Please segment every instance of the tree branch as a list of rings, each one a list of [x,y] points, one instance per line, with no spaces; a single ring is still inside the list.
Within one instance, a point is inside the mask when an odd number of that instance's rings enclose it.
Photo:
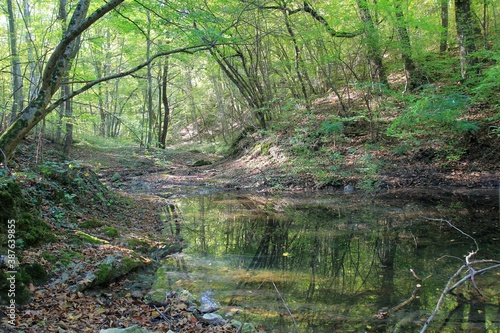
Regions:
[[[310,14],[312,18],[322,24],[331,37],[346,38],[353,38],[363,34],[364,30],[362,29],[352,32],[340,32],[331,27],[324,17],[319,14],[307,1],[304,1],[303,7],[296,9],[291,9],[286,7],[280,6],[264,6],[258,7],[262,9],[267,9],[285,11],[290,15],[303,11]]]
[[[123,77],[129,76],[150,64],[156,59],[163,56],[166,56],[177,53],[187,53],[191,54],[202,51],[207,50],[211,48],[210,46],[202,45],[193,46],[184,48],[161,52],[156,54],[146,61],[134,67],[127,71],[114,74],[104,77],[98,79],[87,83],[87,84],[68,95],[60,98],[54,102],[46,108],[47,113],[52,111],[60,105],[66,101],[88,90],[94,86],[100,83]]]
[[[464,232],[447,220],[441,219],[425,218],[428,220],[442,222],[446,223],[463,235],[473,240],[476,246],[476,250],[468,254],[465,258],[465,263],[451,276],[442,292],[434,310],[425,322],[420,332],[421,333],[425,332],[430,324],[434,319],[438,312],[446,296],[459,286],[468,280],[471,280],[474,288],[481,295],[482,295],[475,282],[475,275],[480,274],[492,269],[500,268],[500,261],[494,260],[478,260],[470,261],[478,252],[479,248],[477,241],[470,235]],[[473,267],[475,265],[484,263],[493,263],[494,265],[478,270]],[[460,275],[466,268],[468,273],[457,282],[451,285],[454,280],[460,276]]]

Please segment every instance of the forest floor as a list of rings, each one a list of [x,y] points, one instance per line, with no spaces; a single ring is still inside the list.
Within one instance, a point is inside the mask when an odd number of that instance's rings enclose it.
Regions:
[[[263,137],[259,132],[240,137],[231,156],[225,157],[180,147],[163,150],[132,147],[93,147],[85,143],[77,144],[71,153],[71,162],[65,164],[65,168],[81,170],[68,181],[96,176],[93,182],[104,182],[109,193],[94,184],[80,192],[65,180],[59,188],[68,202],[41,201],[42,218],[57,232],[57,241],[23,249],[21,255],[23,264],[40,263],[49,273],[49,280],[43,283],[27,283],[32,299],[27,305],[17,307],[16,329],[5,325],[4,332],[97,332],[101,329],[113,327],[126,327],[136,324],[153,332],[166,332],[169,328],[179,332],[237,332],[231,325],[210,325],[198,314],[186,309],[197,304],[179,294],[172,294],[161,303],[147,302],[147,283],[137,288],[131,287],[131,278],[128,273],[105,285],[84,290],[69,288],[87,283],[88,272],[96,271],[99,265],[110,257],[125,258],[134,250],[144,259],[146,269],[155,265],[150,254],[165,246],[166,241],[161,234],[163,223],[160,217],[161,209],[178,196],[202,193],[208,189],[269,192],[324,191],[342,191],[344,186],[349,184],[363,191],[384,191],[391,188],[426,187],[448,187],[489,188],[497,186],[500,178],[500,143],[498,137],[490,138],[487,133],[468,142],[458,159],[452,159],[430,143],[397,154],[393,148],[379,147],[365,154],[369,138],[357,135],[336,143],[322,143],[322,151],[343,151],[342,163],[323,161],[314,166],[307,164],[307,155],[298,159],[289,153],[293,143],[288,136]],[[29,142],[20,149],[15,161],[14,172],[36,163],[53,167],[48,161],[59,148],[49,143],[44,142],[45,158],[40,163],[34,155],[36,142]],[[33,187],[48,180],[61,181],[45,170],[45,177],[20,176],[24,187]],[[303,145],[318,144],[317,139],[305,139]],[[168,242],[182,246],[180,239],[171,238]],[[68,214],[63,218],[55,216],[55,212],[62,213],[65,209]],[[43,190],[50,196],[58,191]],[[318,176],[321,170],[327,170],[327,175]],[[98,241],[90,242],[88,236],[95,237]],[[90,222],[97,221],[95,225],[83,227]]]

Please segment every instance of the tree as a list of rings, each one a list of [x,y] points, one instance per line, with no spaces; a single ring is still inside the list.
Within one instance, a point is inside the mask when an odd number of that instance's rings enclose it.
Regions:
[[[12,76],[12,93],[13,99],[10,118],[10,122],[14,121],[18,113],[22,110],[23,104],[22,84],[21,79],[21,70],[18,52],[17,49],[17,40],[16,33],[17,35],[15,20],[12,3],[12,0],[7,0],[8,23],[9,27],[9,39],[11,64]]]
[[[64,154],[68,157],[73,140],[73,124],[71,119],[72,117],[72,105],[71,100],[68,99],[65,103],[61,104],[60,116],[61,120],[64,116],[66,120],[66,129],[63,147]],[[60,0],[59,5],[59,19],[62,25],[62,35],[64,36],[66,30],[67,18],[68,15],[66,10],[67,2],[66,0]],[[70,94],[70,87],[68,82],[69,70],[65,75],[62,82],[62,95],[66,96]],[[80,46],[74,48],[74,52],[78,52],[79,47]],[[80,43],[80,38],[75,42],[79,45]],[[74,58],[77,54],[72,54],[71,57]]]
[[[402,6],[402,0],[395,0],[394,5],[394,9],[396,20],[396,29],[398,33],[400,44],[400,48],[405,71],[406,83],[406,89],[412,90],[416,88],[422,84],[424,80],[423,76],[421,72],[417,67],[414,61],[412,53],[412,48],[410,40],[410,35],[408,29],[408,25],[404,13]]]
[[[449,16],[449,9],[448,11],[449,4],[449,0],[439,0],[440,4],[441,11],[441,23],[440,44],[440,53],[442,54],[447,51],[448,47],[448,38]]]
[[[464,80],[470,77],[471,70],[478,62],[477,58],[473,54],[476,50],[475,24],[470,0],[455,0],[455,14],[457,34],[459,45],[461,75]]]
[[[80,0],[75,8],[67,29],[58,45],[56,47],[49,58],[44,68],[39,91],[35,99],[32,100],[15,120],[0,137],[0,147],[8,158],[12,153],[24,136],[52,110],[46,108],[54,95],[59,89],[65,76],[66,76],[77,53],[79,48],[79,38],[81,34],[106,14],[126,0],[111,0],[95,11],[87,17],[87,13],[90,5],[90,0]]]
[[[370,64],[370,76],[373,84],[382,84],[388,86],[388,82],[382,58],[382,53],[378,29],[370,11],[369,5],[367,0],[356,0],[359,9],[359,13],[364,25],[364,31],[366,39],[368,57]]]
[[[159,146],[164,149],[166,148],[166,140],[169,128],[170,120],[170,115],[171,111],[167,89],[168,85],[169,71],[169,58],[167,57],[163,65],[163,69],[161,77],[161,105],[163,105],[163,116],[161,113],[161,106],[159,107],[160,111],[160,115],[159,120],[160,118],[159,136],[158,140],[159,142]],[[161,122],[161,118],[163,118],[163,125]]]

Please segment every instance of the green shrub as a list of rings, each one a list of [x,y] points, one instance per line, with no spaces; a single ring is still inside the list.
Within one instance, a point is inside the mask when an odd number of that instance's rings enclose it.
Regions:
[[[469,102],[469,97],[459,91],[454,91],[447,93],[438,93],[434,91],[430,93],[426,92],[422,94],[420,98],[415,101],[411,107],[394,120],[387,130],[387,135],[400,138],[413,138],[428,135],[436,137],[441,137],[449,135],[463,134],[478,130],[478,126],[475,123],[461,119],[466,108]]]
[[[484,71],[482,80],[473,90],[475,94],[474,99],[480,102],[495,103],[497,106],[499,102],[498,96],[500,95],[500,56],[498,52],[488,51],[493,53],[489,55],[488,54],[482,55],[488,60],[493,62],[494,64]]]

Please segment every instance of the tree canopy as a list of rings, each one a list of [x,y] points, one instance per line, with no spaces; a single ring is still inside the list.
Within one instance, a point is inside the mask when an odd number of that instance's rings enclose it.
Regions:
[[[214,140],[232,141],[242,130],[250,126],[265,129],[301,109],[310,110],[316,98],[333,93],[337,101],[331,111],[332,117],[366,117],[373,123],[382,110],[381,103],[387,96],[397,96],[410,110],[408,114],[395,113],[390,133],[419,132],[418,122],[427,129],[440,123],[435,117],[441,117],[450,122],[460,119],[467,103],[452,106],[458,112],[436,113],[431,101],[452,101],[455,95],[461,99],[489,101],[497,97],[498,85],[494,78],[498,70],[499,5],[490,1],[448,0],[415,2],[400,0],[348,0],[336,1],[250,0],[170,1],[8,0],[2,6],[0,30],[3,36],[1,67],[2,85],[1,94],[0,148],[9,157],[21,140],[37,126],[56,141],[70,145],[73,131],[108,137],[127,137],[145,146],[165,146],[166,142],[188,137],[199,141]],[[353,102],[360,93],[365,107],[356,107]],[[457,126],[454,131],[471,131],[475,126]],[[408,116],[417,117],[407,126],[400,126]],[[404,99],[405,94],[413,94],[414,99]]]

